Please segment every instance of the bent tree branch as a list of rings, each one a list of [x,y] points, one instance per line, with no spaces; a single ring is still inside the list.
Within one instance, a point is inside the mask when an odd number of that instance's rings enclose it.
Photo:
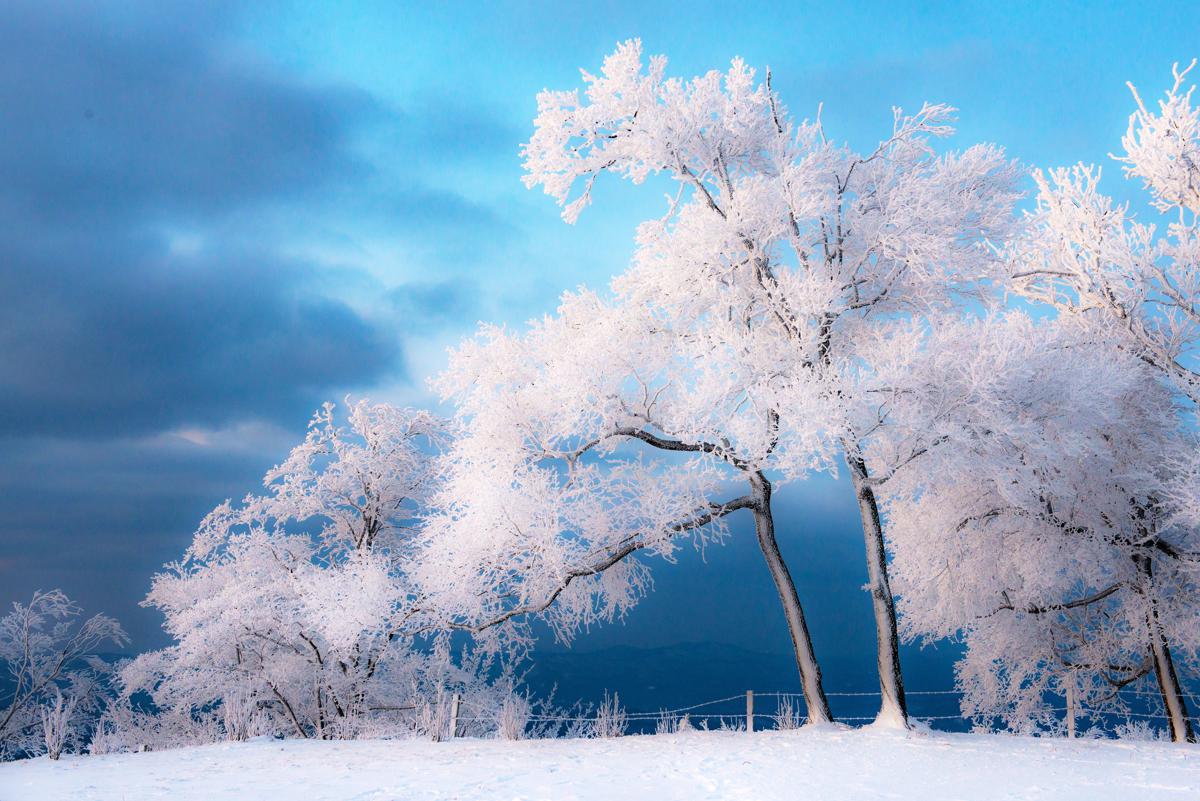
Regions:
[[[501,624],[516,617],[528,614],[536,614],[547,610],[570,585],[577,579],[602,573],[636,552],[649,546],[650,542],[643,538],[636,538],[597,561],[572,570],[565,574],[560,583],[541,601],[515,607],[485,621],[474,624],[452,624],[453,628],[478,633]],[[698,529],[737,510],[754,507],[755,501],[749,496],[743,496],[721,504],[711,504],[709,511],[668,527],[667,532],[678,533]]]
[[[1069,601],[1041,606],[1032,604],[1024,606],[1017,606],[1010,602],[1005,592],[1005,602],[992,612],[979,617],[990,617],[1002,611],[1020,611],[1027,614],[1038,615],[1087,606],[1105,599],[1120,590],[1126,584],[1123,582],[1116,582],[1108,587],[1086,596]]]

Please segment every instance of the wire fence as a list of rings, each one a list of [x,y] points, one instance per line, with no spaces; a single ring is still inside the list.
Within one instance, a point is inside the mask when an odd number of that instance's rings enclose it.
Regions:
[[[723,728],[760,728],[759,723],[775,725],[785,716],[792,715],[797,726],[807,722],[803,693],[775,691],[748,691],[738,694],[674,708],[622,710],[621,715],[631,728],[644,730],[665,721],[679,721],[686,717],[690,723],[703,725],[714,720]],[[1068,699],[1067,705],[1042,707],[1039,711],[1100,722],[1126,719],[1169,721],[1168,715],[1136,709],[1097,709],[1074,704]],[[926,723],[954,721],[969,727],[973,720],[959,711],[949,714],[937,709],[937,714],[924,714],[913,709],[920,704],[909,702],[909,719]],[[585,724],[596,721],[596,714],[530,714],[527,719],[532,723]],[[958,690],[905,690],[906,697],[914,700],[927,697],[936,700],[953,701],[957,709],[963,694]],[[825,693],[831,699],[880,699],[880,691],[840,691]],[[1117,691],[1113,695],[1143,699],[1142,705],[1161,697],[1157,692],[1125,688]],[[835,714],[836,721],[846,723],[865,723],[876,720],[876,714]],[[775,699],[775,711],[760,711],[755,706],[759,699]],[[492,718],[460,715],[456,718],[458,722],[490,722]],[[707,711],[732,703],[745,704],[745,710]],[[1183,696],[1193,704],[1197,704],[1197,695],[1184,691]]]

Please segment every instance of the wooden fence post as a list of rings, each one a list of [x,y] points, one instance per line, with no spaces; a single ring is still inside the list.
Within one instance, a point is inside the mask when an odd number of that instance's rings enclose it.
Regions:
[[[458,725],[461,696],[459,693],[454,693],[452,697],[450,716],[450,731],[449,735],[451,739],[458,737]]]
[[[1069,674],[1066,690],[1066,700],[1067,704],[1066,717],[1067,729],[1069,738],[1074,739],[1076,735],[1076,694],[1075,679],[1073,674]]]
[[[754,731],[754,694],[752,690],[746,690],[746,731],[749,733]]]

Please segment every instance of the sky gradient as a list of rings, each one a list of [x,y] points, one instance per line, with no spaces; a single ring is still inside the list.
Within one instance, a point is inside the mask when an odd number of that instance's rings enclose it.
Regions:
[[[1200,3],[924,4],[908,11],[889,4],[730,4],[564,3],[99,3],[17,2],[0,4],[0,294],[0,604],[27,598],[34,589],[61,587],[91,610],[117,615],[142,649],[164,644],[157,614],[137,607],[156,569],[182,554],[201,516],[221,500],[246,494],[301,436],[308,417],[323,400],[354,396],[433,406],[425,381],[444,366],[445,350],[483,320],[514,325],[553,310],[559,293],[579,285],[603,286],[631,257],[635,225],[664,209],[658,193],[608,180],[576,227],[563,224],[551,199],[522,188],[519,145],[530,134],[537,90],[577,86],[579,67],[595,70],[619,40],[636,36],[685,76],[725,67],[734,55],[773,71],[775,86],[797,116],[812,116],[823,101],[826,130],[858,147],[871,147],[890,127],[891,107],[938,100],[960,108],[959,132],[950,147],[995,140],[1026,165],[1110,162],[1132,108],[1127,79],[1153,98],[1169,84],[1171,63],[1200,55]],[[729,544],[658,569],[658,590],[621,625],[587,633],[577,648],[701,641],[777,653],[789,647],[771,586],[745,527],[738,523]],[[845,486],[820,477],[782,491],[780,535],[811,616],[817,648],[842,651],[869,668],[873,636],[853,500]],[[950,649],[922,664],[914,684],[945,686]],[[1127,193],[1115,166],[1106,167],[1110,193]]]

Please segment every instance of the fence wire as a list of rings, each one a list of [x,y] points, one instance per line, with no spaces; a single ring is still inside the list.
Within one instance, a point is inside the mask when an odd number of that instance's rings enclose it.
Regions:
[[[696,714],[696,711],[721,704],[745,701],[746,694],[742,693],[681,707],[654,711],[624,711],[624,719],[629,722],[655,722],[663,720],[677,720],[685,716],[690,720],[744,723],[748,719],[768,721],[778,721],[780,713],[754,712],[748,716],[745,712],[707,713]],[[1120,711],[1094,709],[1079,705],[1074,708],[1078,716],[1099,717],[1133,718],[1170,721],[1168,715],[1124,710]],[[528,717],[529,722],[544,723],[589,723],[597,720],[595,715],[559,715],[533,714]],[[797,692],[768,691],[752,691],[753,698],[797,699],[804,700],[804,694]],[[910,713],[909,717],[918,721],[954,720],[970,722],[971,718],[960,714],[923,715]],[[905,696],[962,696],[959,690],[905,690]],[[881,698],[880,691],[868,691],[852,692],[826,692],[827,697]],[[861,722],[876,720],[876,715],[835,715],[837,722]],[[1118,693],[1143,697],[1157,697],[1158,692],[1124,689]],[[491,717],[471,717],[459,715],[459,722],[493,722]],[[1071,711],[1069,707],[1045,707],[1044,712],[1065,713]],[[797,715],[797,722],[807,723],[807,716]],[[1197,697],[1185,691],[1184,695],[1195,703]]]

